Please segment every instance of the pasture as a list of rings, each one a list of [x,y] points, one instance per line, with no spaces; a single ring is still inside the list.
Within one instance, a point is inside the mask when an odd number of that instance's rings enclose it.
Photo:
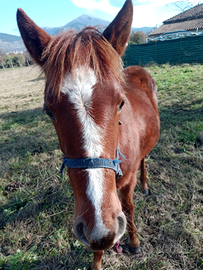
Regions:
[[[74,214],[74,197],[65,169],[62,179],[59,174],[63,156],[60,150],[56,133],[49,119],[42,111],[43,103],[44,79],[38,68],[28,68],[0,71],[0,219],[0,269],[11,270],[44,269],[84,269],[88,268],[92,260],[93,253],[88,250],[75,238],[72,227]],[[171,269],[198,270],[203,269],[203,65],[186,65],[179,66],[150,66],[146,68],[154,78],[158,87],[159,110],[161,121],[161,134],[158,144],[146,159],[146,167],[149,187],[151,192],[150,196],[145,198],[140,191],[139,182],[134,194],[135,213],[134,218],[144,257],[137,259],[129,253],[126,246],[128,239],[127,232],[120,243],[124,248],[123,254],[116,254],[113,249],[104,252],[103,261],[103,269],[125,269],[142,270]]]

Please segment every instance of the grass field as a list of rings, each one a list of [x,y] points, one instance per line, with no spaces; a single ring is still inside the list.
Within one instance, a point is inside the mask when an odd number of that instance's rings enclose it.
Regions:
[[[0,222],[0,269],[8,270],[47,269],[86,269],[91,263],[93,254],[80,243],[75,237],[72,229],[74,206],[74,197],[66,172],[60,180],[59,171],[62,161],[62,155],[60,151],[57,137],[48,117],[42,113],[44,82],[43,76],[39,77],[40,71],[36,68],[25,68],[0,72]],[[103,258],[103,269],[127,269],[142,270],[171,269],[198,270],[203,269],[203,65],[191,65],[173,66],[149,66],[147,69],[154,78],[158,86],[159,107],[161,122],[161,135],[158,144],[146,159],[148,181],[151,193],[147,199],[141,194],[139,184],[135,191],[134,196],[135,213],[134,217],[143,251],[143,258],[136,260],[127,250],[120,255],[111,250],[105,251]],[[128,240],[127,234],[121,239],[124,247]]]

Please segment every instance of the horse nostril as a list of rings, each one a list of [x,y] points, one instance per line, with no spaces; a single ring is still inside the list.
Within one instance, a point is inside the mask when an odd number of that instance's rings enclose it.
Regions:
[[[80,222],[76,227],[77,232],[78,236],[83,236],[84,235],[83,228],[84,226],[82,222]]]
[[[119,228],[124,228],[125,227],[125,223],[126,223],[123,217],[121,216],[116,217],[118,218]]]
[[[79,239],[80,240],[85,236],[84,233],[84,224],[81,222],[77,224],[76,229],[75,231],[76,235]]]
[[[119,231],[122,231],[122,233],[125,229],[126,225],[126,220],[124,216],[119,216],[117,217],[119,226]]]
[[[75,228],[75,233],[77,238],[83,243],[88,246],[90,245],[88,240],[87,239],[85,235],[85,227],[84,223],[81,222],[77,224]]]
[[[126,218],[124,214],[120,214],[117,218],[118,222],[118,231],[116,236],[115,241],[116,242],[121,238],[125,231],[126,227]]]

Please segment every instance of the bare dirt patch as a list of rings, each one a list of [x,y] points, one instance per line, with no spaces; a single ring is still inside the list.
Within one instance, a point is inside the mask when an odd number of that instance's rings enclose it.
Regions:
[[[37,67],[30,67],[28,68],[20,68],[11,70],[1,71],[0,74],[0,108],[1,112],[10,111],[17,112],[15,111],[20,111],[23,109],[30,108],[28,109],[39,107],[37,106],[42,106],[43,102],[44,80],[43,76],[40,76],[40,69]]]

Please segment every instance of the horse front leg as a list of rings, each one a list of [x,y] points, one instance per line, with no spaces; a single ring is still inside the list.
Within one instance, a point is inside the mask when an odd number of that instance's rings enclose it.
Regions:
[[[144,157],[141,161],[140,168],[140,173],[141,189],[143,194],[147,197],[149,194],[149,190],[148,188],[146,175],[145,168],[145,159]]]
[[[89,270],[100,270],[102,265],[102,259],[103,251],[97,251],[99,252],[94,252],[94,258],[90,268],[87,269]]]
[[[129,246],[131,253],[135,254],[136,255],[141,255],[140,241],[139,240],[137,236],[137,230],[134,223],[133,216],[134,211],[134,207],[132,199],[133,194],[135,186],[135,181],[134,181],[130,184],[120,189],[121,199],[122,207],[127,219],[127,228],[129,235]]]

